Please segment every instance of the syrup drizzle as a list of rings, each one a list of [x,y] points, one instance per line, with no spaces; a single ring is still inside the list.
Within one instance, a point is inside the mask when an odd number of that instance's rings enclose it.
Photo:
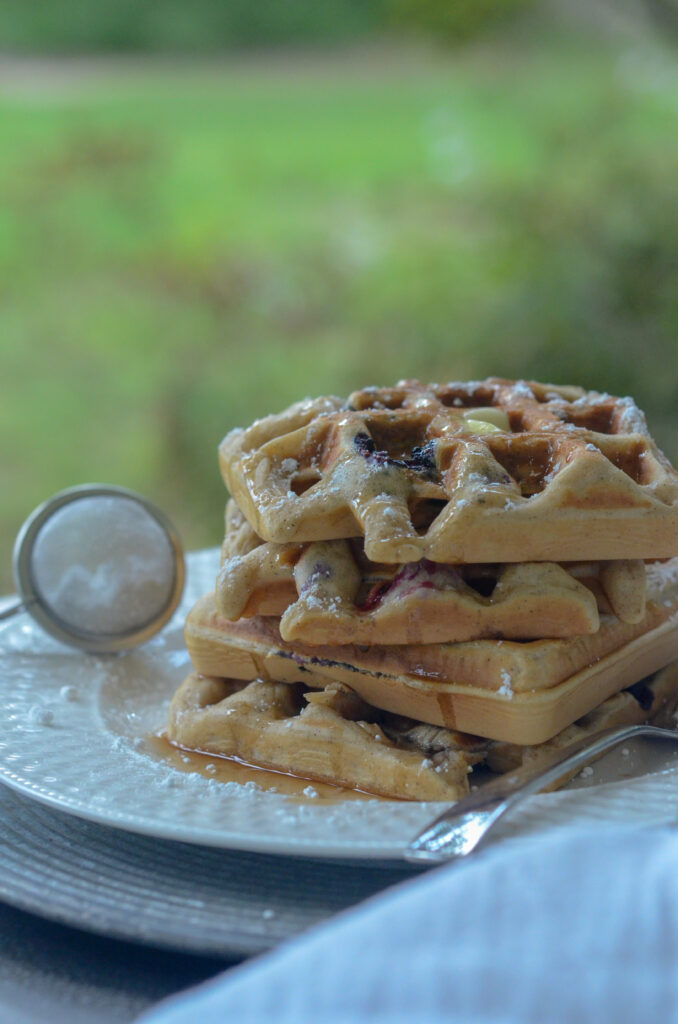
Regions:
[[[153,754],[174,769],[182,772],[197,773],[209,779],[224,783],[235,782],[243,785],[252,781],[263,790],[274,791],[311,804],[335,803],[341,801],[382,799],[373,794],[352,790],[322,782],[257,767],[235,759],[188,749],[173,745],[164,733],[152,733],[146,737],[146,741]],[[318,795],[312,797],[306,792],[309,788]]]

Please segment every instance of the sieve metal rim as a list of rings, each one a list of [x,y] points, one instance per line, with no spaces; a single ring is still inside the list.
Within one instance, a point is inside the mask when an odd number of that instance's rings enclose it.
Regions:
[[[141,644],[160,630],[169,620],[179,604],[185,584],[185,566],[182,543],[173,525],[164,512],[148,499],[129,489],[115,485],[88,483],[62,490],[38,506],[25,521],[18,534],[13,548],[13,570],[18,593],[23,606],[47,633],[63,642],[95,654],[116,653]],[[117,497],[131,500],[140,505],[161,527],[168,537],[174,557],[174,576],[167,604],[161,612],[133,629],[118,633],[104,634],[81,629],[59,618],[43,598],[34,579],[32,563],[33,548],[39,533],[47,520],[62,507],[86,497]]]

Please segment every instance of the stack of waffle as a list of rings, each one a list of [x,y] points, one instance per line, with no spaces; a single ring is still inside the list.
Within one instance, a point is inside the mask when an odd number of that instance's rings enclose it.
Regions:
[[[180,745],[315,779],[400,798],[453,800],[468,792],[468,775],[477,764],[502,772],[609,725],[671,718],[678,692],[678,582],[678,476],[650,438],[644,418],[633,402],[575,388],[491,379],[481,382],[426,386],[409,380],[389,389],[367,388],[348,397],[308,400],[226,436],[220,448],[221,471],[231,494],[216,590],[199,601],[188,617],[185,636],[195,670],[176,694],[170,710],[169,739]]]

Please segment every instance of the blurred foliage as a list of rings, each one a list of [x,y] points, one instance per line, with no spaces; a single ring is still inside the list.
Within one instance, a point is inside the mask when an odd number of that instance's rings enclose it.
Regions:
[[[4,483],[0,527],[5,569],[15,529],[34,505],[59,488],[88,480],[106,480],[138,489],[165,506],[191,547],[219,542],[225,493],[218,474],[215,448],[225,431],[309,394],[336,393],[411,376],[440,380],[497,374],[569,382],[636,397],[668,453],[677,460],[678,335],[678,71],[659,50],[636,47],[622,53],[560,47],[521,50],[496,42],[459,52],[452,62],[381,52],[372,56],[238,61],[229,66],[148,72],[78,69],[6,84],[0,104],[0,441]]]
[[[535,6],[540,0],[452,0],[388,0],[387,10],[389,22],[394,26],[423,33],[442,42],[453,43],[464,42],[490,29],[505,27],[518,15]]]
[[[90,51],[141,51],[200,52],[236,47],[341,43],[371,33],[383,20],[387,0],[333,0],[329,4],[311,0],[161,0],[44,0],[3,0],[0,4],[0,50],[85,52]]]
[[[447,43],[464,41],[493,27],[505,25],[539,0],[413,0],[333,0],[328,4],[315,0],[193,0],[59,0],[2,0],[0,7],[0,52],[149,52],[196,53],[260,47],[338,45],[396,31],[423,34]]]

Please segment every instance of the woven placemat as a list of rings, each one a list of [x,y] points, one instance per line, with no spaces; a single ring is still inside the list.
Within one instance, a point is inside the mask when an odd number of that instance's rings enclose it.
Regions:
[[[94,824],[44,806],[0,784],[0,900],[49,919],[103,935],[178,951],[221,956],[244,956],[260,953],[415,873],[405,866],[350,863],[344,864],[216,849],[157,839]]]

